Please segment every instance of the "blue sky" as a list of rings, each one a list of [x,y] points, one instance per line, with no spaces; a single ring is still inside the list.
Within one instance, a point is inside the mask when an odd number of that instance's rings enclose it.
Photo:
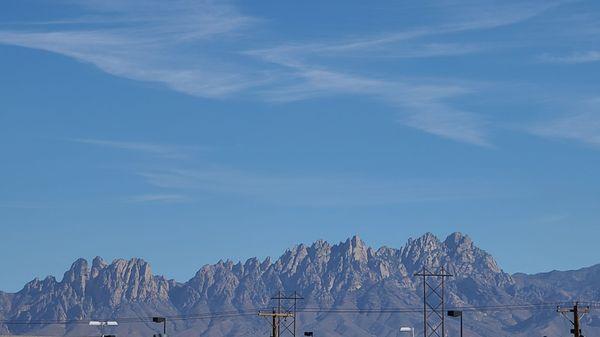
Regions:
[[[430,231],[442,237],[454,231],[463,231],[496,257],[504,270],[532,272],[576,268],[600,262],[597,246],[600,212],[600,3],[593,1],[421,1],[417,2],[303,1],[299,3],[183,0],[5,0],[0,3],[0,222],[2,230],[0,290],[15,291],[34,276],[60,275],[76,257],[144,257],[154,265],[154,271],[184,282],[202,265],[227,258],[278,256],[288,246],[321,238],[336,242],[358,233],[368,244],[400,247],[410,237]]]

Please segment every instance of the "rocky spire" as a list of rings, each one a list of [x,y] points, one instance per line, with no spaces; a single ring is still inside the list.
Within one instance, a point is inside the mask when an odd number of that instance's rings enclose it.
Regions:
[[[424,266],[441,266],[441,258],[444,252],[444,248],[443,245],[437,237],[431,233],[429,231],[417,239],[409,238],[405,246],[401,250],[401,259],[402,263],[410,274],[414,273],[421,269]]]
[[[76,293],[78,296],[83,297],[85,293],[86,286],[89,279],[89,275],[88,264],[87,260],[80,258],[74,262],[69,270],[64,274],[63,278],[62,283],[68,283]]]
[[[103,269],[108,265],[100,256],[96,256],[93,260],[92,265],[90,276],[92,278],[96,278]]]

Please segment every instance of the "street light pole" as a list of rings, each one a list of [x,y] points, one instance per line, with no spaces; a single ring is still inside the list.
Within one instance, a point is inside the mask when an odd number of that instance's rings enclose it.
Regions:
[[[163,323],[163,335],[161,336],[165,337],[167,336],[166,331],[166,317],[153,317],[152,320],[155,323]]]
[[[104,327],[107,326],[118,326],[118,322],[114,321],[90,321],[89,324],[89,326],[99,326],[100,328],[101,336],[104,337],[112,336],[114,337],[114,335],[105,335],[104,332]]]
[[[453,317],[460,317],[460,337],[463,337],[463,312],[459,310],[449,310],[447,313],[448,316]]]

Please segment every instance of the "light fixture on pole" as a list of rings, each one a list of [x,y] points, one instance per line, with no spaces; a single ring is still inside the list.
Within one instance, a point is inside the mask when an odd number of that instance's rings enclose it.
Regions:
[[[152,317],[152,321],[155,323],[163,323],[163,334],[159,336],[165,337],[167,336],[166,331],[166,317]],[[153,335],[156,336],[158,337],[157,335]]]
[[[400,330],[400,332],[410,332],[412,333],[412,337],[416,336],[415,335],[414,328],[412,327],[401,327]]]
[[[90,321],[89,324],[91,326],[118,326],[118,322],[114,321]]]
[[[115,337],[115,335],[105,335],[104,332],[104,327],[107,326],[118,326],[118,322],[114,321],[90,321],[89,324],[89,326],[96,326],[100,327],[101,337]]]
[[[459,310],[449,310],[446,314],[450,317],[460,317],[460,337],[463,337],[463,312]]]

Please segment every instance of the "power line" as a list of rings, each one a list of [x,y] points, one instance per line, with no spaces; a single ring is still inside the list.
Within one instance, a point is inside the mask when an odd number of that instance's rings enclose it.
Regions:
[[[279,290],[278,293],[270,300],[276,300],[277,307],[273,308],[272,312],[258,311],[258,316],[266,318],[271,326],[272,330],[271,337],[279,337],[287,332],[292,337],[296,337],[296,323],[297,301],[304,299],[295,291],[290,295],[286,295]],[[270,322],[267,318],[271,318]],[[281,323],[283,318],[283,324]],[[290,319],[288,323],[288,318]]]
[[[448,307],[447,310],[478,311],[491,311],[514,310],[547,309],[555,309],[557,305],[561,305],[573,302],[544,302],[542,303],[510,304],[500,305],[474,306],[462,306]],[[408,307],[390,308],[372,309],[350,308],[325,308],[305,307],[296,309],[299,312],[322,313],[407,313],[422,312],[422,308]]]
[[[529,303],[476,306],[462,306],[448,307],[447,310],[455,310],[479,312],[512,311],[556,310],[556,306],[572,305],[573,301],[563,301],[559,302],[551,302]],[[413,313],[417,313],[422,312],[422,308],[414,307],[367,308],[333,308],[311,307],[296,308],[297,313],[329,313],[342,314]],[[172,321],[201,320],[208,319],[218,319],[244,317],[256,316],[257,309],[249,309],[238,311],[234,310],[217,312],[208,312],[189,315],[181,315],[163,316]],[[91,319],[61,320],[16,320],[7,319],[0,320],[0,324],[11,325],[51,325],[88,324]],[[151,322],[153,316],[145,317],[111,317],[106,319],[118,321],[121,324]],[[579,304],[585,304],[592,308],[600,308],[600,302],[588,301],[590,302],[580,301]]]
[[[228,317],[251,316],[255,316],[255,311],[226,311],[222,312],[213,312],[201,314],[191,315],[167,316],[170,320],[192,320],[211,319]],[[59,325],[72,324],[89,324],[90,319],[79,319],[77,320],[29,320],[31,321],[23,320],[0,320],[0,324],[21,325],[34,325],[38,324],[42,325],[61,324]],[[114,320],[120,323],[135,323],[152,322],[152,317],[112,317],[108,320]]]

